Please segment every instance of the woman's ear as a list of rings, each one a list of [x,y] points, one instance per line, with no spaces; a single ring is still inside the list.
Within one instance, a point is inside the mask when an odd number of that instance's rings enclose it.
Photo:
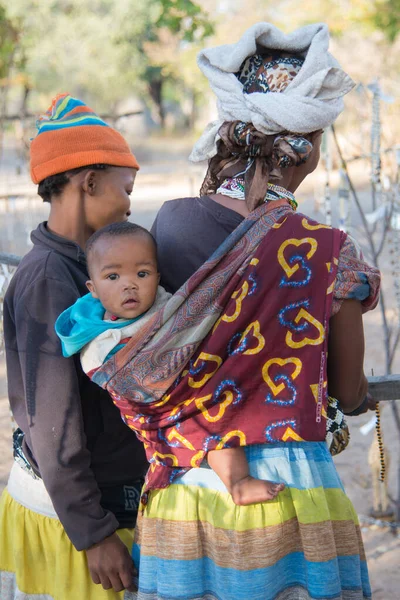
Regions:
[[[97,295],[95,286],[92,280],[88,280],[86,283],[87,288],[94,298],[98,298],[98,295]]]
[[[82,183],[82,187],[84,191],[88,194],[92,196],[95,195],[98,185],[98,180],[99,172],[94,170],[89,170],[85,175],[85,176]]]

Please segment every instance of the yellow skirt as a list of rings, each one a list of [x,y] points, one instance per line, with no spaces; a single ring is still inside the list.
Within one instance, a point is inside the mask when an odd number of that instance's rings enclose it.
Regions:
[[[137,595],[126,592],[117,593],[112,590],[105,591],[102,586],[93,584],[88,568],[85,552],[78,552],[69,540],[61,523],[57,518],[42,515],[27,508],[14,499],[6,488],[0,499],[0,600],[123,600],[134,599]],[[123,529],[117,532],[131,553],[134,529]]]

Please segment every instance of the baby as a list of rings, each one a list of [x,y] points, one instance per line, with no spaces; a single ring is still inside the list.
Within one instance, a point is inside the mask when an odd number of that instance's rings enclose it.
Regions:
[[[91,294],[80,299],[74,305],[60,316],[56,324],[56,330],[62,342],[64,355],[68,356],[82,349],[81,358],[83,368],[89,375],[100,359],[100,364],[121,348],[129,340],[129,327],[141,318],[154,312],[167,302],[170,296],[159,285],[160,276],[157,265],[157,252],[155,240],[147,230],[137,225],[126,222],[109,225],[98,231],[89,239],[86,249],[88,268],[90,279],[86,284]],[[272,500],[283,488],[285,484],[256,479],[250,476],[248,463],[243,448],[237,447],[208,452],[207,459],[210,466],[218,475],[230,493],[235,503],[239,505],[246,505]],[[89,315],[98,320],[96,325],[90,324],[91,333],[84,325]],[[65,325],[73,313],[75,323],[72,330],[65,332]],[[93,346],[96,347],[97,356],[93,358]]]

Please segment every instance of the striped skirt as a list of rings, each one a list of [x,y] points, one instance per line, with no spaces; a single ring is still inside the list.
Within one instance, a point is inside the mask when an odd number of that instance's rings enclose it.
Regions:
[[[245,447],[251,473],[254,477],[284,482],[287,487],[274,501],[248,506],[236,506],[218,476],[208,467],[191,470],[167,489],[152,491],[147,504],[138,520],[133,557],[139,572],[139,600],[363,600],[371,598],[367,567],[356,513],[345,492],[325,443],[295,442]]]
[[[93,584],[88,568],[85,552],[79,552],[74,548],[56,514],[42,481],[33,479],[14,462],[7,487],[0,499],[0,600],[134,600],[137,594],[119,593],[110,590],[106,591],[99,585]],[[130,529],[122,529],[117,532],[130,551],[132,546],[134,531]]]

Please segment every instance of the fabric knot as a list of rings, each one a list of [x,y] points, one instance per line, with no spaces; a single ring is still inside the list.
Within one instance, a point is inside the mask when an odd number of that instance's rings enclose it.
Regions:
[[[277,165],[282,168],[286,168],[299,165],[305,163],[308,159],[313,149],[313,144],[306,138],[300,135],[291,135],[280,135],[275,138],[273,151],[276,158]]]
[[[220,139],[217,144],[217,154],[210,161],[206,176],[200,191],[200,195],[214,194],[220,185],[227,179],[244,177],[245,187],[245,199],[249,210],[253,210],[264,201],[269,181],[279,181],[282,177],[282,169],[300,165],[307,161],[313,149],[313,145],[311,141],[301,135],[286,133],[277,136],[264,134],[257,130],[253,124],[240,121],[224,122],[219,131]]]

